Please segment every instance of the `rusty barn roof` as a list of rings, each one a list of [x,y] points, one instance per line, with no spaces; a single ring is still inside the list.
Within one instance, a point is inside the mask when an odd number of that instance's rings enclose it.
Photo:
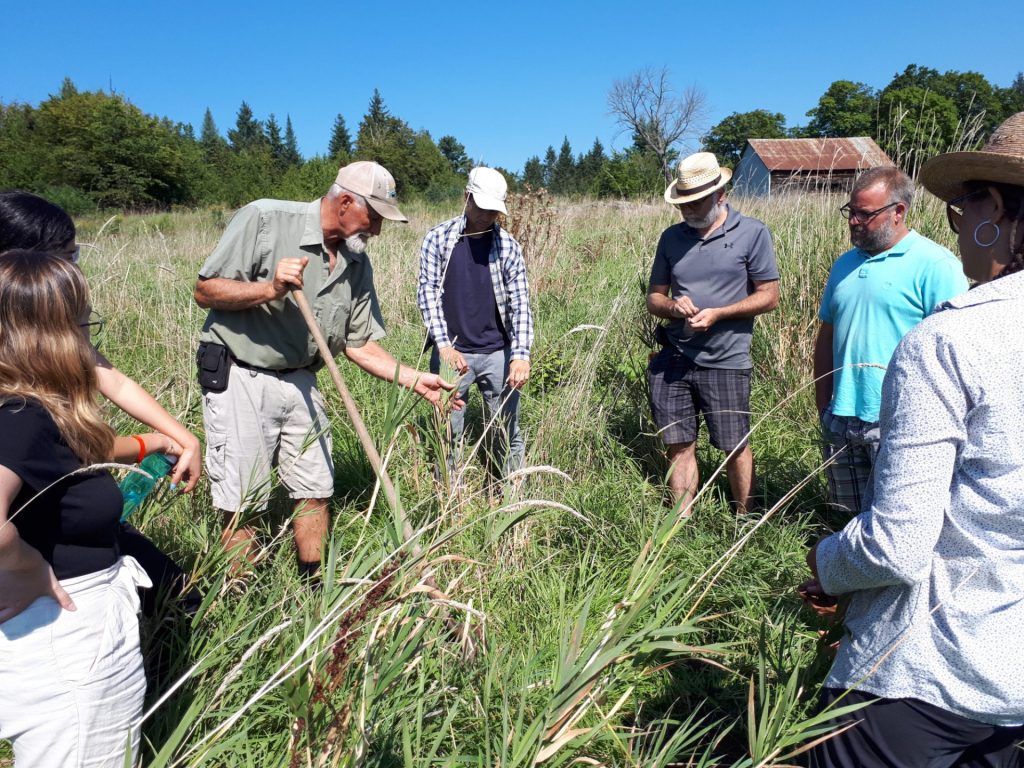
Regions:
[[[770,171],[850,171],[879,166],[895,165],[870,137],[848,138],[757,139],[748,139],[752,148]]]

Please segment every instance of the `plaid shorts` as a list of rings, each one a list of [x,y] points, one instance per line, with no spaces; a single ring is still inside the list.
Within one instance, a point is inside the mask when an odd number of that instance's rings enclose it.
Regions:
[[[751,369],[715,369],[702,367],[670,348],[664,348],[650,360],[648,371],[650,402],[654,419],[665,445],[689,444],[696,440],[699,426],[698,417],[702,417],[707,424],[711,445],[727,453],[746,443],[750,429],[750,415],[749,406],[751,383]]]
[[[872,472],[879,448],[880,434],[878,422],[867,422],[852,416],[836,416],[827,407],[820,418],[823,443],[823,455],[826,460],[835,460],[826,467],[830,504],[854,517],[868,505]]]

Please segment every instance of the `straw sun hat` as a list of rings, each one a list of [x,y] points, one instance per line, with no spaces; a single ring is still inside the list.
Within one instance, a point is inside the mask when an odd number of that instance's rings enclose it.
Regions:
[[[1018,112],[1002,123],[992,134],[987,144],[979,151],[956,152],[939,155],[926,162],[920,171],[920,181],[930,192],[947,202],[964,193],[964,181],[999,182],[1024,187],[1024,112]]]
[[[687,157],[680,161],[677,168],[677,177],[667,188],[664,194],[666,202],[675,205],[691,202],[700,199],[725,186],[732,176],[732,171],[727,168],[721,168],[714,154],[707,152],[698,152]]]

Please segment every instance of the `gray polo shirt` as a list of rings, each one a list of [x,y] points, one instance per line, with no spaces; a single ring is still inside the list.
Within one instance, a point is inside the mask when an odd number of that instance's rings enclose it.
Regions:
[[[372,267],[366,255],[352,253],[339,244],[334,272],[329,271],[329,254],[324,245],[320,216],[320,200],[307,203],[262,199],[242,207],[230,221],[217,246],[198,273],[203,278],[225,278],[246,282],[271,282],[278,263],[282,258],[308,256],[309,262],[303,273],[304,292],[335,356],[348,346],[358,347],[385,334],[373,283]],[[210,310],[199,339],[224,344],[235,358],[254,366],[272,369],[298,368],[312,365],[317,359],[317,349],[294,299],[289,296],[246,310]]]
[[[684,221],[667,228],[660,238],[650,276],[649,285],[669,285],[673,300],[687,294],[698,308],[717,308],[737,303],[754,292],[753,280],[768,281],[780,279],[770,234],[763,222],[745,216],[728,206],[726,222],[703,240]],[[753,317],[719,321],[706,332],[694,332],[684,319],[671,320],[666,328],[670,342],[676,350],[702,367],[747,370],[753,366],[749,354],[753,328]]]

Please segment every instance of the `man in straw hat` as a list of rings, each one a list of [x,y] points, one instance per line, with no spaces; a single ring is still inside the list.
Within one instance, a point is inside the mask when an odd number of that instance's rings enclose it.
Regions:
[[[822,705],[861,705],[855,712],[836,713],[832,735],[814,746],[808,763],[816,768],[974,766],[1004,767],[1024,765],[1024,661],[1020,637],[1024,616],[1024,457],[1021,434],[1024,427],[1024,335],[1017,331],[1024,308],[1024,113],[1017,113],[997,128],[983,150],[939,155],[921,167],[922,185],[946,202],[950,226],[956,234],[965,273],[978,284],[945,302],[901,339],[884,377],[881,413],[882,443],[869,506],[839,532],[819,542],[807,559],[815,579],[803,586],[804,599],[820,608],[827,596],[846,596],[845,630],[822,693]]]
[[[481,166],[471,170],[464,196],[465,206],[463,214],[431,228],[422,242],[417,300],[428,335],[428,343],[432,345],[431,371],[438,372],[442,361],[461,376],[458,399],[465,399],[474,381],[482,395],[490,428],[498,431],[493,459],[495,468],[505,477],[523,465],[524,443],[518,424],[519,391],[529,378],[533,329],[527,273],[520,245],[497,221],[500,214],[506,214],[507,183],[499,171]],[[456,469],[464,426],[464,413],[455,410],[451,417],[451,451],[448,470]]]
[[[396,190],[393,176],[378,163],[362,161],[343,166],[325,196],[309,203],[268,200],[253,201],[234,215],[216,248],[201,268],[195,288],[195,302],[210,310],[202,331],[198,359],[207,447],[206,460],[214,506],[224,512],[224,547],[248,555],[254,533],[241,516],[267,507],[273,466],[295,504],[294,533],[300,572],[308,578],[316,575],[328,526],[328,500],[334,493],[331,432],[315,377],[323,363],[291,291],[301,288],[317,317],[333,355],[342,353],[362,369],[380,378],[401,383],[436,405],[450,385],[439,377],[401,365],[375,341],[385,334],[366,249],[369,238],[380,233],[383,220],[408,221],[395,204]]]
[[[914,195],[914,182],[898,168],[889,166],[867,170],[856,179],[848,202],[838,210],[848,221],[850,240],[854,247],[840,256],[831,269],[820,307],[814,358],[816,405],[820,416],[830,503],[840,510],[855,516],[865,507],[865,496],[878,450],[880,393],[885,369],[900,339],[938,304],[968,288],[959,262],[948,250],[907,227],[907,217]]]
[[[713,153],[701,152],[686,157],[678,164],[677,177],[665,190],[664,199],[678,210],[683,220],[662,232],[650,276],[646,307],[652,315],[670,321],[658,331],[663,347],[650,361],[648,372],[652,410],[670,461],[669,484],[676,503],[684,504],[695,495],[699,483],[695,447],[699,415],[707,423],[711,444],[727,454],[726,469],[732,496],[740,513],[752,509],[755,480],[753,457],[748,443],[751,367],[750,349],[754,316],[773,310],[779,302],[778,271],[770,234],[762,222],[744,216],[725,203],[725,186],[732,175],[729,169],[720,167]],[[680,513],[689,514],[689,506],[683,506]]]

